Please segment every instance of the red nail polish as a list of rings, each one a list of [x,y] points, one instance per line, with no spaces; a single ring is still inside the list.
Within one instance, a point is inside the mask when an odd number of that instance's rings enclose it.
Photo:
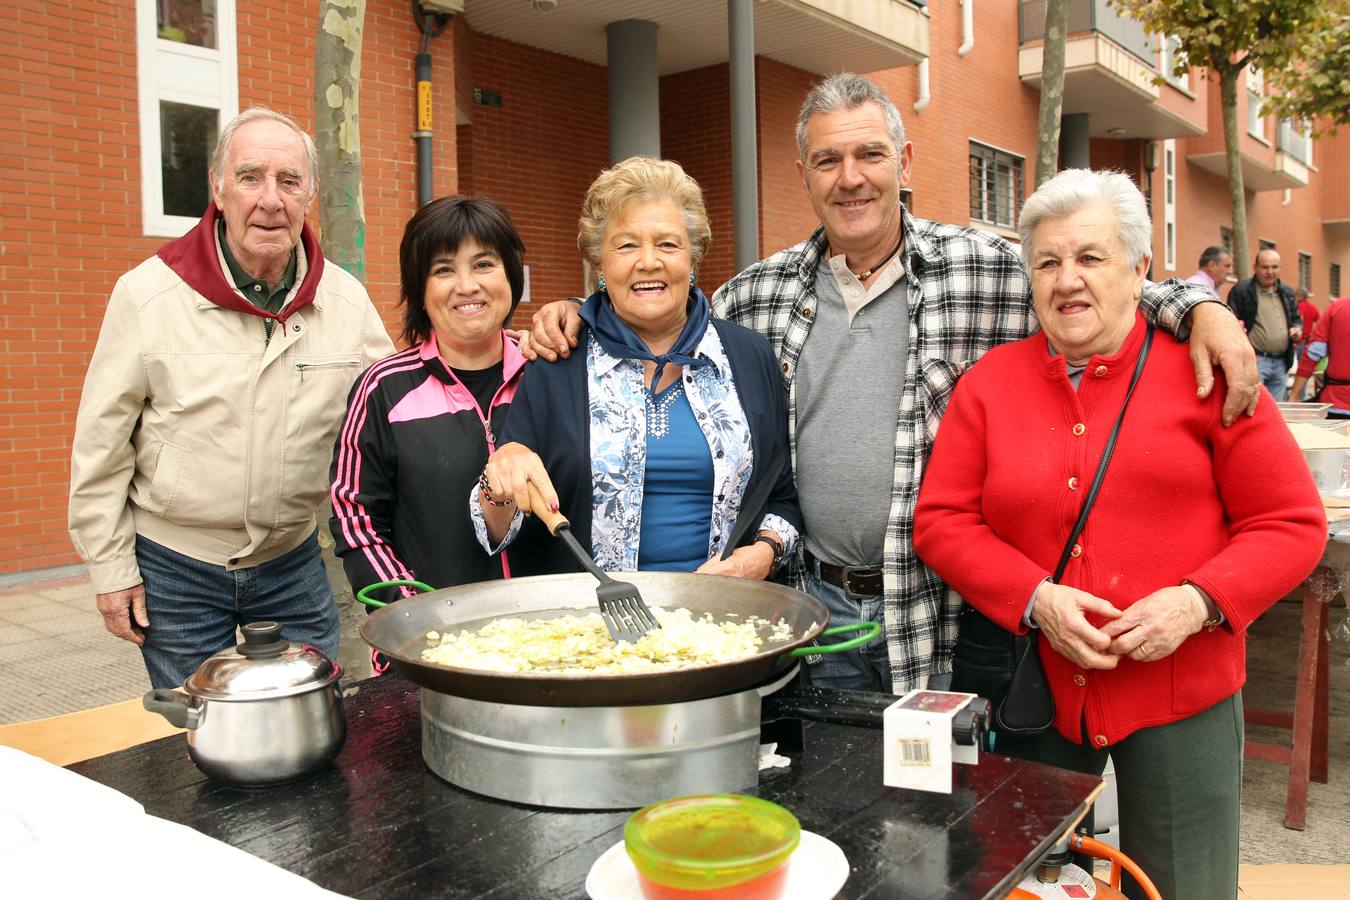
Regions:
[[[556,513],[559,507],[558,503],[555,501],[549,504],[550,511]]]

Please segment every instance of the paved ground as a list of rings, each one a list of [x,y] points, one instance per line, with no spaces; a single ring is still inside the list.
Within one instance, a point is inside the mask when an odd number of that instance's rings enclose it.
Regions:
[[[62,569],[47,580],[24,582],[11,575],[0,583],[0,724],[75,711],[140,696],[150,688],[137,649],[104,633],[87,578]],[[1332,609],[1331,704],[1331,782],[1311,785],[1307,831],[1295,832],[1282,827],[1287,771],[1274,763],[1250,761],[1245,766],[1242,859],[1244,863],[1343,863],[1350,859],[1350,710],[1350,626],[1345,608]],[[1282,602],[1251,628],[1246,703],[1252,707],[1288,707],[1292,702],[1299,629],[1299,605]],[[352,678],[369,674],[368,653],[356,630],[364,612],[351,598],[339,565],[329,557],[329,569],[343,618],[343,647],[340,661]],[[1287,737],[1273,729],[1251,727],[1248,738],[1287,741]]]

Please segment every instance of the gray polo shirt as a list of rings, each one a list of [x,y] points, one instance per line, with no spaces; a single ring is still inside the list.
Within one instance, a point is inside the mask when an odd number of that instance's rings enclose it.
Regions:
[[[881,565],[891,501],[896,435],[907,360],[908,324],[906,281],[902,273],[890,287],[868,301],[852,296],[847,303],[828,260],[823,258],[814,282],[817,304],[796,372],[796,478],[804,516],[806,548],[819,559],[837,565]]]

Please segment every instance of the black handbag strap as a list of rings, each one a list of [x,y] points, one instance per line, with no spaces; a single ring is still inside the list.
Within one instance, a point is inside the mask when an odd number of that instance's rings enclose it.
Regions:
[[[1128,405],[1141,375],[1153,340],[1154,328],[1149,323],[1144,340],[1122,407],[1106,442],[1100,462],[1074,527],[1064,547],[1052,580],[1055,584],[1059,582],[1071,556],[1072,549],[1085,526],[1086,520],[1098,494],[1114,449]]]

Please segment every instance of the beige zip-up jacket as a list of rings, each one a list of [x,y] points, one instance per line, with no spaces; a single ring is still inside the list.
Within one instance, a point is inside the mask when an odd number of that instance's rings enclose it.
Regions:
[[[324,265],[313,303],[290,316],[267,341],[260,318],[220,307],[196,292],[156,256],[121,277],[113,290],[85,381],[73,441],[69,530],[78,553],[88,563],[95,592],[107,593],[142,583],[134,551],[137,534],[192,558],[233,569],[256,566],[294,549],[316,528],[316,509],[326,496],[332,449],[351,385],[363,368],[393,352],[394,346],[363,285],[335,264]],[[303,251],[289,302],[304,280],[305,260]]]

